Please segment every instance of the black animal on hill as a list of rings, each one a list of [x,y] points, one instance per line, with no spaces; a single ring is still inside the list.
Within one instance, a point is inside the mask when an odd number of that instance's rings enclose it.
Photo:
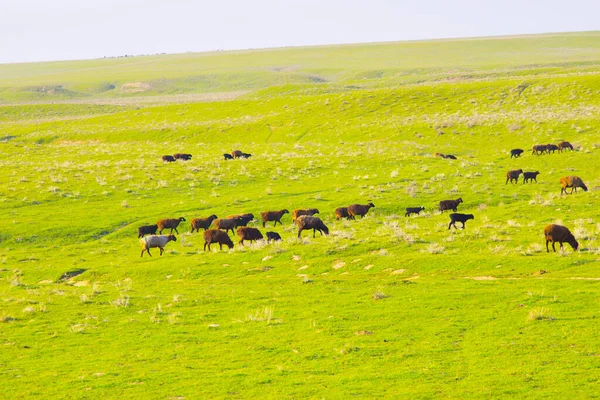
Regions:
[[[511,158],[519,158],[524,151],[523,149],[513,149],[509,152],[511,153]]]
[[[461,222],[462,224],[462,229],[466,228],[465,227],[465,222],[470,219],[474,219],[474,216],[471,214],[452,213],[450,216],[451,221],[449,224],[448,229],[450,230],[453,225],[455,229],[456,227],[456,222]]]
[[[412,214],[419,214],[420,212],[421,211],[425,209],[422,205],[421,207],[410,207],[406,208],[406,211],[405,216],[407,217],[411,215]]]

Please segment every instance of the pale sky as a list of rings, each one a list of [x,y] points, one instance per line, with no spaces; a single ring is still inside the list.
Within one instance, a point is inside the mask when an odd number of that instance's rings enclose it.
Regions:
[[[212,0],[0,0],[0,63],[13,62],[96,58],[104,56],[193,52],[202,51],[367,42],[539,33],[600,30],[600,0],[362,0]]]

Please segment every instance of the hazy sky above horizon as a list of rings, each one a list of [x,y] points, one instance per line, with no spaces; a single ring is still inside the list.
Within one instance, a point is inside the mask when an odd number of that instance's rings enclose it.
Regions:
[[[287,1],[265,0],[224,0],[220,1],[160,0],[0,0],[0,63],[95,58],[110,56],[239,49],[386,41],[559,32],[599,30],[600,0],[505,0],[501,1],[471,0],[364,0],[293,0]]]

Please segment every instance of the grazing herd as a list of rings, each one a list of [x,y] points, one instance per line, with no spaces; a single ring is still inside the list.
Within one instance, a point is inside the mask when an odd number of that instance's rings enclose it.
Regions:
[[[162,161],[165,163],[169,163],[174,162],[178,160],[188,161],[192,159],[192,155],[187,153],[177,153],[173,155],[165,155],[161,157]],[[252,154],[242,152],[241,150],[235,150],[230,153],[224,153],[223,155],[225,160],[231,160],[239,158],[246,159],[252,156]]]
[[[195,218],[191,220],[191,233],[198,232],[203,228],[204,250],[210,249],[211,244],[218,244],[220,249],[225,245],[230,249],[235,246],[229,235],[229,231],[239,237],[239,244],[243,246],[245,241],[252,242],[265,239],[269,243],[283,240],[279,233],[271,231],[262,234],[259,229],[247,226],[249,222],[256,220],[252,213],[228,215],[224,218],[219,218],[214,214],[204,218]],[[138,237],[142,246],[141,257],[146,251],[150,257],[150,248],[159,248],[162,254],[167,243],[178,240],[172,232],[179,234],[177,229],[181,222],[186,221],[185,217],[160,219],[155,225],[139,226]],[[294,209],[291,213],[292,221],[298,229],[297,237],[301,238],[302,231],[313,231],[313,239],[318,231],[322,235],[329,235],[329,229],[322,220],[314,215],[319,213],[319,209]],[[548,245],[551,241],[554,252],[557,241],[563,249],[563,242],[569,243],[575,251],[580,246],[568,228],[560,225],[550,224],[545,227],[544,232],[547,252],[549,252]],[[439,202],[439,212],[454,211],[449,216],[448,231],[453,227],[457,230],[456,223],[460,221],[463,230],[467,221],[474,218],[473,214],[456,213],[458,206],[463,202],[462,198],[451,200],[443,200]],[[358,215],[362,218],[376,205],[370,202],[366,204],[352,204],[346,207],[336,208],[334,213],[337,220],[344,219],[355,220]],[[540,171],[525,172],[521,169],[507,171],[505,185],[509,182],[517,184],[520,176],[523,175],[523,183],[536,182]],[[537,155],[559,152],[567,149],[574,150],[569,142],[563,141],[557,144],[534,145],[531,153]],[[587,187],[578,176],[565,176],[560,179],[561,194],[569,194],[566,189],[571,188],[570,195],[579,188],[588,191]],[[263,229],[269,221],[276,227],[277,223],[283,226],[282,218],[290,212],[286,209],[272,211],[265,211],[260,213]],[[192,154],[177,153],[172,156],[167,154],[161,158],[165,162],[186,161],[191,160]],[[251,157],[250,153],[245,153],[240,150],[235,150],[230,153],[223,154],[225,160]],[[405,216],[419,215],[426,207],[407,207]],[[519,158],[525,150],[519,149],[511,149],[510,158]],[[456,156],[436,153],[433,156],[456,160]],[[161,235],[164,229],[170,229],[169,235]]]

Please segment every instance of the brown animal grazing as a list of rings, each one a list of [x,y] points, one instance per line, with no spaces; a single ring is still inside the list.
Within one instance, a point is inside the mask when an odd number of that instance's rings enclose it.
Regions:
[[[142,226],[138,228],[138,238],[142,238],[145,234],[155,235],[158,228],[158,225],[155,224],[153,225]]]
[[[550,152],[554,153],[554,151],[559,150],[559,147],[556,145],[552,144],[548,144],[547,146],[546,144],[546,149],[547,153],[551,153]]]
[[[195,231],[199,232],[199,229],[203,228],[201,229],[207,230],[210,226],[214,220],[218,218],[215,214],[212,215],[206,218],[195,218],[191,220],[191,234]]]
[[[244,240],[249,240],[250,242],[263,239],[263,236],[259,230],[255,228],[249,227],[239,227],[237,230],[237,234],[240,238],[241,239],[239,243],[243,245]]]
[[[549,252],[548,243],[552,241],[552,247],[555,253],[555,242],[559,242],[561,250],[563,247],[563,242],[569,243],[575,252],[578,249],[579,245],[569,229],[564,226],[553,224],[549,224],[544,228],[544,232],[546,243],[547,252]]]
[[[224,230],[227,234],[230,229],[234,234],[234,230],[238,225],[239,219],[237,218],[222,218],[220,219],[215,219],[213,222],[214,227],[217,229]]]
[[[162,156],[162,161],[165,162],[175,162],[175,158],[173,156],[169,155],[164,155],[166,156]]]
[[[251,213],[246,213],[244,214],[230,215],[225,218],[230,219],[237,219],[238,221],[236,227],[243,226],[247,226],[247,225],[250,221],[254,220],[254,215]]]
[[[561,190],[561,196],[563,192],[567,194],[566,188],[571,188],[570,194],[572,194],[574,189],[576,193],[578,188],[582,188],[585,192],[589,191],[587,187],[579,177],[575,176],[568,176],[560,178]]]
[[[191,159],[192,157],[192,155],[191,154],[183,153],[177,153],[173,155],[174,158],[180,160],[184,160],[186,161]]]
[[[567,141],[560,141],[562,142],[558,143],[559,152],[562,152],[563,150],[568,149],[573,150],[573,146]]]
[[[327,236],[329,233],[329,229],[323,222],[320,218],[306,215],[302,215],[296,219],[295,223],[299,230],[298,233],[298,238],[301,238],[301,232],[304,230],[308,230],[313,229],[313,239],[316,235],[316,231],[319,231],[323,236],[323,232]]]
[[[231,249],[235,246],[227,233],[217,229],[210,229],[203,232],[204,239],[204,251],[206,251],[207,245],[210,252],[210,245],[213,243],[218,243],[220,247],[220,250],[222,250],[222,245],[225,244]]]
[[[280,221],[284,214],[289,213],[290,212],[286,209],[278,211],[269,211],[261,212],[261,216],[263,223],[263,227],[265,227],[266,223],[270,221],[274,221],[274,227],[278,221],[282,225],[281,221]]]
[[[233,158],[238,158],[242,157],[243,153],[242,151],[238,150],[234,150],[233,152],[232,150],[231,156],[232,154]]]
[[[319,214],[319,210],[317,209],[296,209],[292,211],[292,221],[295,222],[298,218],[299,217],[305,215],[313,216],[315,214]]]
[[[350,219],[350,216],[348,212],[348,207],[340,207],[335,210],[336,220],[338,220],[344,218]]]
[[[547,146],[545,145],[534,145],[532,149],[532,155],[534,154],[538,155],[542,154],[547,151]]]
[[[267,241],[268,243],[271,241],[282,241],[282,239],[280,235],[276,232],[268,231],[270,232],[266,232]]]
[[[534,171],[536,172],[524,172],[523,176],[524,176],[523,184],[524,183],[526,183],[529,179],[530,183],[531,181],[535,181],[537,184],[537,176],[539,173],[539,171]]]
[[[183,217],[178,218],[180,219],[162,219],[157,222],[157,223],[159,230],[160,235],[164,229],[170,229],[170,233],[172,233],[174,229],[175,231],[178,235],[177,227],[179,223],[187,220]]]
[[[522,175],[523,171],[522,169],[518,169],[520,170],[516,170],[508,171],[506,175],[506,185],[510,179],[511,184],[514,179],[515,183],[518,183],[518,179],[521,173]]]
[[[440,201],[439,206],[439,210],[442,212],[446,210],[452,210],[456,213],[458,205],[463,202],[462,198],[459,198],[455,200],[446,200]]]
[[[350,219],[354,220],[356,216],[361,216],[361,218],[365,218],[364,217],[368,212],[370,208],[374,208],[375,207],[373,203],[370,202],[366,205],[353,204],[349,206],[348,207],[348,213],[350,217]]]
[[[436,152],[436,153],[433,154],[434,157],[445,158],[446,156],[444,154]]]
[[[175,235],[152,235],[140,239],[140,243],[142,246],[141,258],[146,250],[147,254],[152,257],[149,249],[158,247],[160,250],[160,255],[162,256],[164,250],[164,246],[170,241],[177,241]]]

